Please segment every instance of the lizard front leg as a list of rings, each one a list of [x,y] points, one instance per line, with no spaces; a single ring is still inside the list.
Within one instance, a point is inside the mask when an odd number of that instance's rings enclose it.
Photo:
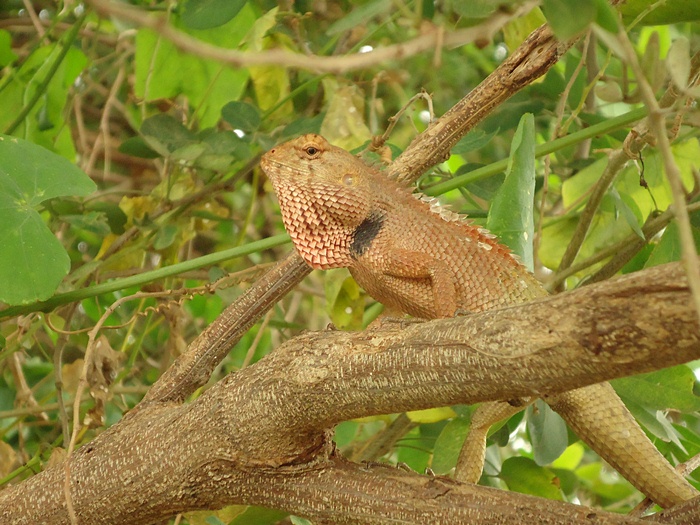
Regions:
[[[445,262],[425,253],[402,249],[392,249],[383,254],[383,258],[381,272],[388,277],[406,280],[406,286],[414,289],[407,289],[415,302],[416,291],[432,315],[422,317],[435,318],[453,317],[458,309],[457,299],[457,291],[454,280],[454,273]],[[410,284],[410,280],[429,280],[429,287]]]

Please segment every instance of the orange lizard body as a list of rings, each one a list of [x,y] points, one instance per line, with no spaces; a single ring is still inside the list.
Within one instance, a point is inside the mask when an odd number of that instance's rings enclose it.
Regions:
[[[347,267],[358,283],[373,297],[391,309],[428,319],[450,317],[460,310],[475,312],[524,302],[546,296],[547,292],[516,258],[490,234],[393,181],[345,150],[331,145],[321,136],[309,134],[277,146],[263,156],[261,166],[272,181],[279,199],[284,223],[299,253],[310,266],[317,269]],[[697,492],[668,463],[648,439],[608,383],[582,388],[546,399],[585,441],[640,490],[662,506],[670,506],[695,496]],[[466,477],[477,481],[483,461],[483,444],[473,444],[472,462],[478,467]],[[499,414],[495,420],[516,411],[492,402],[481,412]]]

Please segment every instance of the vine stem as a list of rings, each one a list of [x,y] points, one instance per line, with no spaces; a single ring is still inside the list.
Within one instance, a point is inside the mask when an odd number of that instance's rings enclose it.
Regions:
[[[58,55],[49,68],[44,79],[40,83],[28,102],[22,108],[14,119],[5,130],[5,134],[11,135],[24,120],[45,92],[50,82],[58,70],[63,60],[66,56],[77,36],[81,27],[87,16],[87,12],[84,12],[75,22],[73,26],[67,35]]]

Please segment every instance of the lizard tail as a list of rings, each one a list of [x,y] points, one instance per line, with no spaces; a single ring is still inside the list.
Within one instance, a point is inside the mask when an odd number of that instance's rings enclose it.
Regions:
[[[600,383],[546,398],[547,403],[564,418],[576,434],[588,436],[587,442],[595,451],[639,490],[662,507],[668,508],[698,495],[698,491],[691,485],[672,467],[651,442],[619,398],[609,383]]]

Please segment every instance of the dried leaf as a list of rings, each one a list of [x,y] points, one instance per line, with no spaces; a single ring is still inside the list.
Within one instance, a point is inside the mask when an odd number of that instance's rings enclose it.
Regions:
[[[684,37],[679,37],[674,41],[669,50],[666,60],[666,67],[675,85],[683,91],[688,87],[688,82],[690,71],[690,47],[688,39]]]

